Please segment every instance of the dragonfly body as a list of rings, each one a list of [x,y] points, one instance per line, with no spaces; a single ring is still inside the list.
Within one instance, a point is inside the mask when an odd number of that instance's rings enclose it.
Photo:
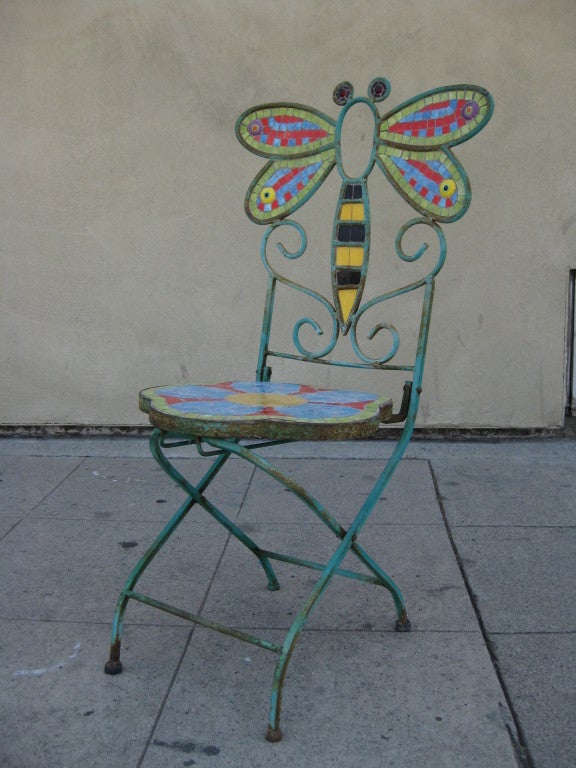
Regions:
[[[375,153],[379,116],[373,102],[363,97],[349,99],[343,107],[335,127],[335,154],[337,167],[342,183],[334,219],[331,253],[332,288],[335,305],[343,333],[347,333],[350,322],[361,301],[368,266],[370,243],[370,212],[367,179],[375,163]],[[349,176],[344,169],[348,167],[342,149],[342,131],[345,120],[351,108],[360,104],[367,105],[373,116],[373,138],[368,162],[362,172],[356,176]]]

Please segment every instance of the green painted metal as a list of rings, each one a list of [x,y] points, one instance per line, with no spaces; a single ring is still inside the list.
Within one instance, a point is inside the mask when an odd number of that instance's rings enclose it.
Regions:
[[[282,649],[281,645],[227,626],[220,623],[209,620],[197,614],[191,613],[145,595],[131,591],[128,591],[127,597],[134,599],[147,605],[184,619],[203,627],[220,633],[225,634],[276,653],[281,653]]]
[[[391,594],[396,610],[396,630],[410,630],[404,599],[398,586],[358,542],[358,537],[402,458],[411,437],[419,407],[435,280],[446,259],[446,241],[439,223],[460,219],[470,203],[470,186],[466,173],[450,149],[476,134],[490,118],[494,106],[488,92],[476,86],[460,85],[425,92],[380,117],[376,105],[388,96],[391,84],[384,78],[375,78],[368,86],[368,97],[354,97],[351,83],[343,82],[334,90],[334,102],[343,107],[336,121],[316,109],[288,103],[262,105],[243,112],[236,124],[236,136],[248,150],[268,160],[249,187],[244,204],[251,220],[266,227],[259,252],[268,275],[255,381],[271,382],[273,358],[340,367],[408,374],[398,408],[381,398],[379,418],[389,423],[403,422],[402,432],[391,455],[350,525],[343,527],[313,495],[262,455],[265,448],[298,439],[343,439],[369,435],[377,426],[377,419],[364,431],[352,419],[331,430],[328,418],[314,424],[265,420],[262,430],[256,423],[220,416],[210,425],[186,412],[175,419],[169,407],[153,403],[155,389],[143,391],[139,402],[156,428],[149,442],[153,458],[185,495],[183,503],[130,573],[120,594],[113,623],[110,659],[104,670],[110,674],[121,672],[120,651],[122,624],[128,602],[132,599],[279,654],[271,691],[267,740],[279,742],[282,693],[289,661],[307,621],[335,575],[383,587]],[[318,572],[318,578],[296,616],[282,644],[251,635],[136,591],[138,580],[194,505],[200,506],[258,559],[271,591],[281,587],[270,561],[275,560]],[[336,538],[334,553],[325,563],[262,548],[204,495],[231,455],[240,457],[279,482],[309,508]],[[395,256],[408,265],[423,265],[425,253],[431,264],[404,284],[364,301],[369,272],[371,217],[367,178],[377,166],[396,190],[420,214],[400,227],[394,239]],[[342,180],[332,226],[329,264],[331,299],[283,273],[272,258],[297,262],[308,249],[308,238],[301,224],[287,217],[309,201],[335,166]],[[346,175],[341,141],[343,124],[351,109],[359,105],[369,108],[373,118],[372,146],[363,172],[357,178]],[[403,336],[387,316],[392,300],[420,291],[422,300],[414,359],[398,360]],[[307,297],[322,319],[308,314],[294,321],[289,348],[273,341],[273,322],[279,286]],[[189,482],[166,456],[172,447],[192,445],[201,456],[214,460],[198,483]],[[410,250],[403,244],[420,228],[434,236],[437,258],[430,257],[428,242]],[[387,337],[386,351],[368,354],[365,345]],[[360,562],[366,572],[341,567],[349,552]],[[302,339],[303,328],[321,340],[318,349],[310,349]],[[287,248],[280,238],[287,233],[297,237],[297,247]],[[339,352],[346,336],[354,359]],[[370,319],[364,339],[360,339],[364,319]]]

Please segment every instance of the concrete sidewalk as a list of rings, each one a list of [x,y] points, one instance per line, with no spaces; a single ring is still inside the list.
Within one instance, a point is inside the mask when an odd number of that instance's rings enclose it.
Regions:
[[[403,589],[413,627],[411,634],[395,634],[393,602],[384,590],[343,579],[335,580],[309,623],[288,670],[283,709],[284,741],[274,745],[263,740],[275,655],[133,603],[128,607],[123,644],[124,674],[112,678],[103,674],[115,601],[125,577],[179,502],[181,493],[149,458],[145,439],[0,439],[0,765],[4,768],[168,768],[195,765],[210,768],[518,768],[573,768],[576,763],[576,606],[576,441],[564,439],[499,443],[413,442],[360,539]],[[315,578],[314,572],[277,564],[282,590],[269,593],[256,560],[196,507],[140,583],[158,598],[279,641]],[[295,551],[319,560],[332,552],[334,537],[291,496],[238,460],[231,460],[212,497],[264,547]],[[344,524],[351,516],[345,499],[358,506],[392,447],[386,440],[362,443],[308,444],[266,450],[288,469],[295,471]],[[192,472],[199,473],[206,460],[192,458]]]

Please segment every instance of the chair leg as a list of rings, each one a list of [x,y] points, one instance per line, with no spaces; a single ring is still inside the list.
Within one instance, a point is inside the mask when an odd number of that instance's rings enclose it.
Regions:
[[[384,587],[390,592],[395,604],[397,615],[397,620],[395,626],[396,631],[401,632],[405,632],[410,631],[411,625],[407,615],[405,604],[402,594],[399,588],[387,573],[371,558],[367,554],[361,547],[354,542],[351,548],[352,551],[365,566],[378,578],[380,585]]]
[[[113,621],[110,653],[110,657],[104,668],[106,674],[114,675],[122,672],[122,664],[120,660],[121,637],[123,620],[131,592],[148,566],[187,514],[195,502],[189,498],[182,504],[180,508],[140,559],[128,577],[120,593]]]
[[[282,740],[283,735],[280,725],[280,719],[283,687],[289,661],[299,636],[299,633],[289,638],[285,643],[280,657],[277,663],[274,675],[270,704],[269,723],[265,735],[266,740],[272,743],[276,743]]]
[[[265,739],[271,742],[277,742],[281,740],[280,716],[283,687],[288,665],[296,643],[308,617],[347,553],[350,549],[374,576],[378,583],[392,594],[397,614],[395,629],[400,632],[410,631],[411,625],[408,619],[402,593],[394,582],[360,546],[356,540],[357,535],[370,515],[381,493],[394,471],[400,459],[401,452],[397,450],[387,465],[362,508],[351,525],[347,530],[305,489],[267,460],[247,447],[220,440],[209,440],[210,444],[222,449],[226,448],[246,459],[276,479],[304,502],[341,541],[331,560],[328,564],[306,603],[293,623],[284,643],[275,671],[271,695],[269,721]]]
[[[353,543],[355,536],[354,531],[349,531],[339,545],[294,621],[285,639],[275,670],[270,701],[269,722],[265,736],[269,742],[279,742],[282,738],[282,732],[280,726],[280,721],[283,687],[285,680],[287,668],[297,641],[309,616],[322,596]]]
[[[114,618],[112,632],[112,637],[110,649],[110,656],[104,667],[105,674],[112,675],[120,674],[123,670],[122,662],[120,661],[121,639],[121,633],[123,618],[129,598],[125,595],[121,593]]]
[[[122,672],[122,664],[120,660],[121,639],[123,619],[130,597],[130,593],[154,558],[197,501],[188,493],[188,497],[183,503],[138,562],[128,577],[120,593],[113,621],[110,653],[110,657],[104,668],[106,674],[114,675]],[[199,483],[198,488],[201,492],[206,489],[231,454],[222,454],[211,466]],[[158,430],[154,430],[150,441],[152,452],[154,453],[153,445],[159,437]]]

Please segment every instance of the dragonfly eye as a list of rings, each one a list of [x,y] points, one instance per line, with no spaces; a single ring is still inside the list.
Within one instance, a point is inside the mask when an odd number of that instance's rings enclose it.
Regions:
[[[368,87],[368,95],[371,100],[376,103],[385,100],[390,93],[391,87],[389,82],[386,78],[380,77],[372,80]]]
[[[456,184],[453,179],[447,178],[442,181],[439,186],[439,191],[440,195],[444,198],[451,198],[456,190]]]
[[[474,101],[467,101],[463,106],[461,112],[462,118],[467,121],[472,120],[478,114],[479,110],[479,105]]]
[[[263,203],[273,203],[276,198],[276,193],[273,187],[264,187],[260,193],[260,197]]]
[[[263,131],[263,125],[262,121],[258,119],[253,119],[248,125],[248,131],[251,136],[256,137],[260,135]]]
[[[343,106],[353,98],[354,89],[351,83],[347,81],[344,81],[337,86],[334,90],[333,95],[333,99],[335,103],[339,106]]]

